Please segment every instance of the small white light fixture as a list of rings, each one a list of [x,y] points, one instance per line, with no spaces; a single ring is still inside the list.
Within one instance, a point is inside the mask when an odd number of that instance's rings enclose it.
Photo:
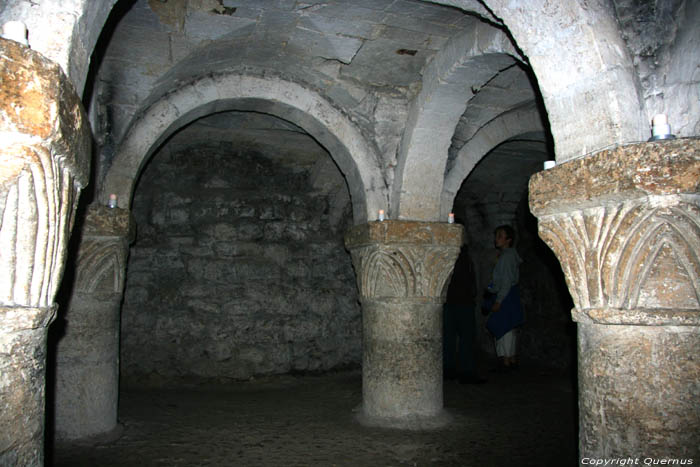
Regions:
[[[454,217],[454,213],[449,213],[448,216],[448,224],[454,224],[455,219]]]
[[[658,114],[653,117],[652,122],[652,136],[649,141],[663,140],[668,139],[675,139],[675,135],[671,134],[671,129],[665,114]]]
[[[556,163],[556,161],[552,160],[548,160],[544,162],[544,170],[547,170],[552,168],[555,167]]]
[[[28,35],[28,31],[26,26],[23,22],[17,21],[9,21],[4,24],[2,30],[2,37],[6,39],[15,41],[25,46],[30,46],[27,39]]]
[[[378,221],[384,221],[385,219],[385,211],[382,209],[381,208],[378,212]]]
[[[110,194],[108,203],[108,207],[111,208],[117,208],[118,205],[117,200],[117,195],[115,194]]]

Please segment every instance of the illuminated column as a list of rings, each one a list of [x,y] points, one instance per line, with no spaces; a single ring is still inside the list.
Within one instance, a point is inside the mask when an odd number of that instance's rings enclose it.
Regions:
[[[60,67],[16,41],[0,39],[0,209],[2,217],[0,229],[0,428],[0,465],[43,466],[46,344],[47,329],[56,312],[54,297],[63,273],[67,246],[79,193],[88,181],[90,157],[90,132],[80,101]]]
[[[530,208],[538,218],[540,236],[559,257],[575,306],[571,314],[578,325],[580,456],[599,459],[633,456],[685,458],[700,455],[700,197],[700,139],[682,139],[628,145],[562,164],[533,176],[530,182]]]
[[[443,411],[442,362],[442,306],[444,302],[447,284],[460,249],[463,232],[462,226],[457,224],[384,220],[356,226],[346,234],[345,243],[352,255],[361,300],[363,317],[363,404],[361,421],[367,424],[411,428],[429,427],[443,424],[448,420]]]

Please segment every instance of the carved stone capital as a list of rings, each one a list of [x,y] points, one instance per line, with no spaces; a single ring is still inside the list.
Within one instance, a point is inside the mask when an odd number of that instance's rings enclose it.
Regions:
[[[530,208],[538,220],[539,234],[559,258],[575,305],[574,320],[604,324],[683,325],[700,325],[700,171],[700,139],[682,139],[629,145],[601,152],[589,157],[568,162],[534,175],[530,181]]]
[[[0,231],[0,304],[9,306],[38,307],[50,307],[61,279],[68,240],[73,223],[75,208],[80,190],[86,185],[89,177],[90,149],[90,131],[80,100],[58,65],[48,60],[38,53],[9,40],[0,39],[0,164],[0,213],[2,217]]]
[[[354,227],[348,231],[345,237],[345,244],[352,256],[357,278],[361,301],[383,299],[413,299],[440,303],[444,301],[445,287],[451,274],[462,243],[463,227],[457,224],[388,220],[381,222],[372,222]]]
[[[82,234],[77,256],[76,291],[83,293],[121,293],[124,285],[124,278],[129,245],[134,240],[134,223],[131,214],[128,210],[97,205],[90,205],[88,209],[82,227]]]

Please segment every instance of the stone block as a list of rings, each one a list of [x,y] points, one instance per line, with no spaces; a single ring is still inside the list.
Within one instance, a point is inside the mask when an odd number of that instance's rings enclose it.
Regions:
[[[386,54],[387,49],[395,51],[404,48],[403,43],[379,38],[374,40],[366,42],[353,58],[352,66],[341,69],[341,76],[351,78],[377,86],[387,85],[398,86],[408,86],[420,79],[420,72],[428,55],[423,51],[419,51],[414,55]],[[378,70],[375,65],[379,61],[385,64]]]
[[[607,202],[616,203],[623,199],[634,199],[660,195],[695,194],[700,190],[700,139],[688,138],[630,145],[602,151],[592,156],[557,165],[552,169],[534,174],[530,182],[530,203],[532,211],[537,215],[561,212],[603,204]]]
[[[435,223],[390,220],[382,222],[377,221],[356,226],[349,230],[345,237],[345,245],[349,248],[376,243],[381,244],[402,243],[431,244],[461,247],[463,230],[459,224]]]
[[[328,16],[316,13],[309,13],[300,18],[298,23],[298,27],[315,31],[324,34],[351,37],[363,39],[371,38],[374,26],[374,23],[366,21],[360,21],[353,19],[348,20],[340,18],[336,16]]]
[[[355,5],[351,8],[347,8],[342,4],[328,2],[315,5],[307,10],[313,13],[331,18],[336,18],[349,21],[376,21],[377,16],[375,9],[367,7],[364,5]],[[306,13],[304,10],[302,14]]]
[[[426,49],[438,51],[447,42],[448,38],[446,35],[434,35],[425,33],[387,25],[382,25],[377,28],[377,36],[402,44],[404,49],[413,50]]]
[[[242,36],[250,35],[253,31],[257,21],[249,18],[243,18],[236,16],[223,15],[210,12],[193,11],[185,18],[185,33],[190,39],[194,41],[215,40],[223,37]]]
[[[398,28],[421,33],[439,36],[450,36],[456,33],[458,29],[456,26],[449,24],[451,22],[456,23],[457,19],[461,18],[461,15],[449,10],[443,10],[443,13],[439,13],[434,22],[426,21],[419,17],[410,15],[405,11],[401,13],[388,13],[383,20],[384,24]]]
[[[351,62],[363,44],[362,39],[357,39],[337,36],[334,34],[326,34],[304,29],[297,27],[292,33],[290,37],[290,46],[298,48],[313,57],[321,57],[328,60],[337,60],[348,65]]]
[[[275,9],[285,11],[292,10],[296,4],[296,0],[258,0],[249,8],[253,8],[263,10]],[[239,0],[223,0],[223,6],[229,8],[234,8],[239,9],[242,2]]]
[[[115,41],[110,44],[108,55],[111,60],[118,58],[123,63],[129,61],[133,65],[145,65],[148,67],[158,64],[163,65],[169,65],[170,49],[169,34],[152,24],[138,25],[132,22],[127,25],[126,22],[121,22],[118,33],[129,37],[129,41]],[[137,66],[130,66],[130,73],[142,73]]]
[[[284,233],[284,238],[296,242],[303,242],[309,240],[309,230],[306,225],[294,223],[290,223],[285,226]]]
[[[272,242],[280,241],[284,238],[284,234],[287,224],[284,222],[269,222],[265,224],[264,231],[264,237],[266,241],[274,241]]]
[[[359,100],[349,92],[344,85],[333,85],[328,89],[327,94],[328,98],[342,108],[349,109],[354,109],[359,104]]]

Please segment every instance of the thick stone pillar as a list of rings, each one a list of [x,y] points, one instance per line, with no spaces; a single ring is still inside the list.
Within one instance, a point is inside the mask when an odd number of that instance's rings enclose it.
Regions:
[[[700,460],[700,194],[700,139],[682,139],[628,145],[562,164],[533,176],[530,182],[530,208],[539,220],[539,233],[559,258],[575,305],[572,315],[578,326],[580,439],[580,458],[603,458],[644,457]]]
[[[81,236],[76,263],[76,278],[67,309],[62,311],[65,322],[65,333],[59,341],[56,350],[55,427],[57,437],[63,439],[76,439],[108,434],[117,428],[117,413],[119,362],[120,310],[129,244],[133,238],[132,224],[128,210],[91,205],[82,224]]]
[[[351,253],[356,274],[363,314],[363,402],[360,420],[366,424],[417,429],[444,424],[447,418],[443,412],[442,361],[442,310],[448,281],[460,249],[463,232],[462,226],[455,224],[403,221],[384,221],[355,226],[346,234],[345,243]]]
[[[18,43],[0,38],[0,216],[0,396],[0,465],[43,466],[46,344],[47,328],[55,314],[54,297],[63,273],[68,239],[72,228],[77,198],[81,189],[89,181],[90,133],[80,102],[71,85],[58,66],[37,53]]]

